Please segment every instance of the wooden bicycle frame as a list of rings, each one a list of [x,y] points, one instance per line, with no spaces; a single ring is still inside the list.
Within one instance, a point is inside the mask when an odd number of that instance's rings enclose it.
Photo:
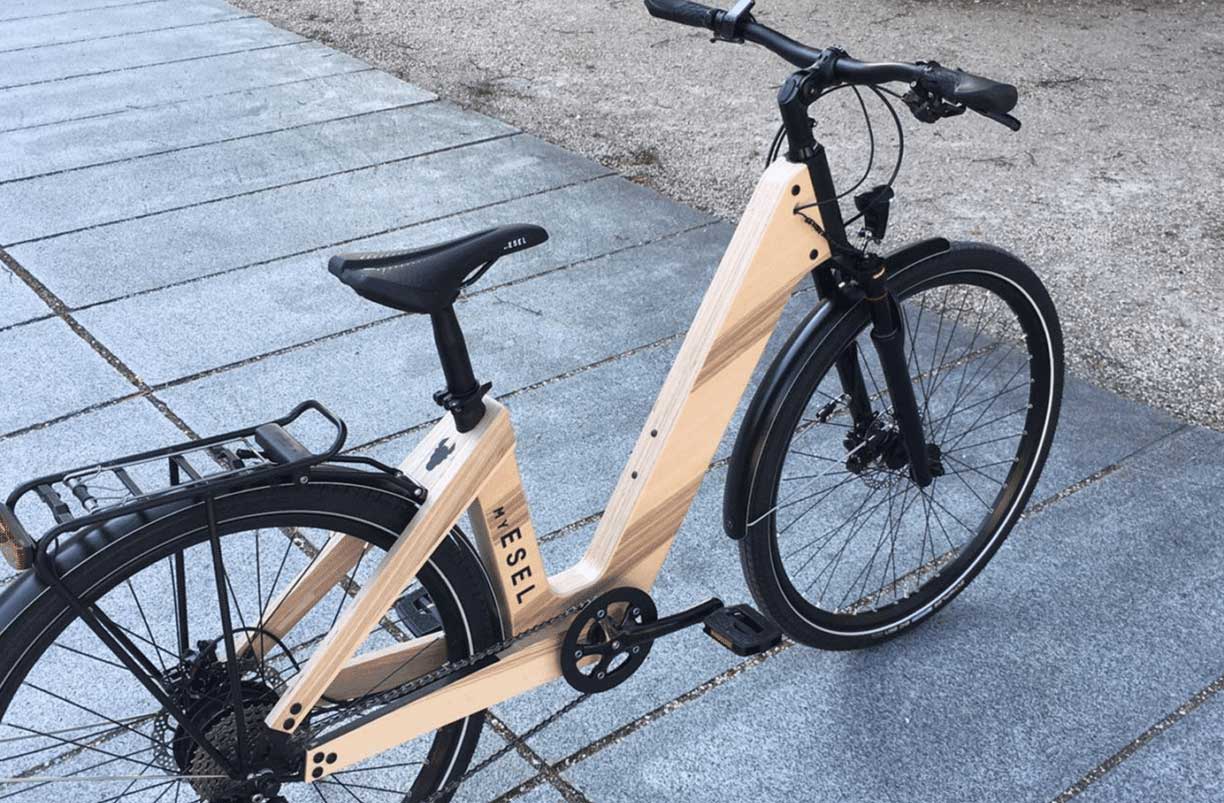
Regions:
[[[830,256],[827,241],[794,210],[816,200],[807,165],[779,160],[763,173],[583,558],[573,566],[548,577],[535,536],[515,456],[515,438],[506,407],[489,399],[482,423],[467,433],[458,432],[450,415],[439,422],[404,462],[401,469],[428,490],[427,500],[265,720],[269,728],[292,733],[323,696],[344,697],[401,684],[438,667],[447,659],[440,633],[355,657],[359,648],[464,513],[469,512],[477,545],[497,594],[505,633],[518,634],[614,586],[651,588],[786,303],[797,284]],[[560,677],[559,650],[566,628],[563,622],[509,648],[496,661],[367,720],[356,722],[308,750],[304,780],[314,781]],[[282,636],[352,570],[365,543],[335,533],[319,555],[265,612],[265,629]],[[262,650],[262,644],[248,643],[242,649]],[[818,219],[814,206],[804,213]]]

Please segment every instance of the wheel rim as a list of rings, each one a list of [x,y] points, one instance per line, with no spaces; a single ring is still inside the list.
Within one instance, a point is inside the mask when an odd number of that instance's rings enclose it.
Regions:
[[[310,785],[291,782],[288,771],[274,760],[263,761],[283,772],[277,783],[236,782],[215,777],[200,750],[182,749],[182,731],[78,619],[48,627],[42,644],[19,671],[20,687],[11,674],[0,707],[0,776],[18,783],[0,785],[0,800],[149,801],[231,801],[278,794],[288,801],[329,799],[414,800],[448,779],[472,725],[467,719]],[[271,514],[279,527],[256,527],[257,521],[222,520],[224,564],[235,628],[254,633],[260,627],[258,611],[288,587],[333,530],[372,544],[338,589],[334,588],[257,666],[244,671],[243,683],[263,683],[277,693],[305,662],[315,644],[348,607],[355,592],[377,564],[377,554],[397,532],[298,510]],[[140,568],[128,578],[117,580],[114,573],[99,585],[98,604],[168,677],[183,663],[179,651],[170,554],[182,547],[195,604],[188,609],[192,645],[220,637],[219,614],[206,535],[196,529],[123,564]],[[408,590],[422,592],[426,605],[435,599],[449,658],[466,656],[474,646],[458,600],[431,561]],[[362,647],[362,652],[421,635],[422,617],[404,618],[394,611]],[[218,734],[233,726],[228,697],[200,715],[204,728]],[[245,724],[267,741],[258,724],[272,697],[253,693]],[[333,701],[314,724],[325,730],[342,721],[343,701]],[[203,708],[220,693],[205,686],[196,696]],[[265,745],[254,753],[272,753]]]
[[[924,615],[961,587],[1019,516],[1018,502],[1030,491],[1045,433],[1053,375],[1048,367],[1049,340],[1035,304],[1020,287],[995,273],[965,270],[920,281],[900,294],[914,388],[930,442],[938,446],[945,471],[928,490],[919,489],[908,477],[908,468],[887,465],[887,437],[852,447],[843,438],[854,429],[833,364],[807,367],[822,377],[800,416],[772,485],[774,505],[753,523],[768,527],[773,563],[781,588],[794,609],[814,626],[833,632],[851,634],[891,630]],[[887,392],[866,324],[860,321],[855,333],[842,332],[842,348],[853,340],[877,417],[876,428],[887,432],[892,426]],[[872,458],[877,451],[881,455],[852,470],[847,458]]]

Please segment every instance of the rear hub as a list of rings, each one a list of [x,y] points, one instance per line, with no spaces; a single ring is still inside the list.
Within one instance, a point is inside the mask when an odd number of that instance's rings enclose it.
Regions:
[[[205,642],[175,673],[176,696],[188,719],[204,736],[208,743],[234,766],[243,768],[243,778],[230,778],[225,770],[209,753],[193,740],[181,723],[174,727],[167,749],[166,763],[184,775],[200,798],[207,803],[247,803],[277,800],[283,783],[301,780],[303,753],[288,734],[267,728],[264,721],[277,702],[283,682],[269,666],[252,663],[243,669],[241,685],[241,707],[245,736],[240,745],[238,713],[233,709],[229,674],[225,663],[216,660],[215,645]]]

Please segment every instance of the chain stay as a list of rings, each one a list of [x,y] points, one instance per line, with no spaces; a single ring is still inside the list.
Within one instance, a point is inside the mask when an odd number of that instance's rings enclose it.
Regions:
[[[393,703],[418,690],[439,681],[444,680],[541,632],[582,611],[592,601],[588,599],[580,603],[570,606],[554,616],[535,625],[519,634],[496,643],[463,659],[446,663],[434,670],[398,687],[349,704],[344,711],[345,716],[364,714],[381,706]],[[295,738],[295,741],[305,741],[318,734],[312,729],[305,726]]]
[[[448,678],[508,649],[578,614],[590,605],[594,598],[588,598],[531,627],[519,634],[502,640],[463,659],[446,663],[434,670],[408,683],[354,703],[343,711],[346,717],[359,715],[401,699],[424,687]],[[464,782],[495,763],[528,739],[536,735],[585,701],[591,695],[581,695],[568,703],[522,734],[510,739],[507,744],[483,760],[460,777],[425,798],[421,803],[435,803],[454,791]],[[305,725],[293,739],[302,744],[318,733]]]

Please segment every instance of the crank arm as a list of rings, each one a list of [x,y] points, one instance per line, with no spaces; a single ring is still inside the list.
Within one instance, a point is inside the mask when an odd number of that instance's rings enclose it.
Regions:
[[[660,638],[702,623],[712,613],[724,607],[723,602],[715,597],[684,611],[650,622],[641,624],[631,623],[625,626],[615,638],[624,646],[630,646],[647,642],[652,642]],[[592,653],[597,650],[587,650]]]

